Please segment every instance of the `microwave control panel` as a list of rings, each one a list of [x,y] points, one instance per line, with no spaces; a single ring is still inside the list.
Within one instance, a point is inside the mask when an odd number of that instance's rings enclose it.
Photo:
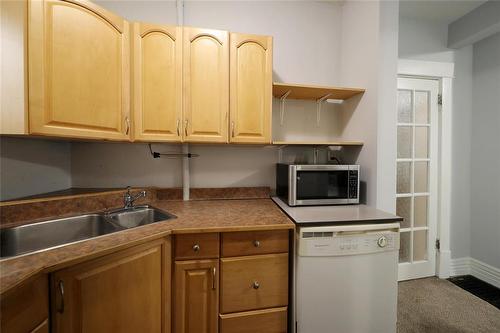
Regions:
[[[349,197],[350,199],[354,199],[358,197],[358,176],[359,178],[358,170],[349,170]]]

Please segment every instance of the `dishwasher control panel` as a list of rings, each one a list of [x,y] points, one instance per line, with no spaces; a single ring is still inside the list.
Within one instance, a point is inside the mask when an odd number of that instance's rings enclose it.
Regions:
[[[383,230],[360,232],[356,232],[342,231],[338,232],[332,231],[314,231],[314,228],[307,228],[303,230],[299,229],[298,252],[298,256],[333,256],[350,255],[374,253],[381,252],[399,250],[399,232],[391,230]]]

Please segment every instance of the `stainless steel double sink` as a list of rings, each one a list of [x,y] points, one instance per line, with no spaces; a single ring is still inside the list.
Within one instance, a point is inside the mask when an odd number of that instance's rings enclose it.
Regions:
[[[148,205],[143,206],[138,206],[100,213],[95,213],[56,219],[0,230],[0,258],[9,257],[52,248],[132,228],[153,223],[177,218],[173,215]]]

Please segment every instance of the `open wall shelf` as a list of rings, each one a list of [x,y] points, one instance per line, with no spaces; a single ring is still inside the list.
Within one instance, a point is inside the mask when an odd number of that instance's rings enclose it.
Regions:
[[[273,145],[284,146],[363,146],[364,143],[360,141],[320,141],[316,142],[312,141],[273,141]]]
[[[281,98],[288,93],[286,97],[288,99],[317,100],[324,98],[342,100],[348,99],[356,95],[364,93],[365,89],[357,88],[329,87],[298,84],[280,83],[275,82],[273,85],[273,96],[277,98]]]
[[[284,123],[285,105],[285,100],[290,99],[312,100],[316,101],[317,123],[318,127],[320,124],[321,109],[323,102],[329,99],[338,100],[342,101],[350,98],[356,95],[364,93],[366,89],[356,88],[334,87],[329,87],[297,84],[279,83],[275,82],[273,85],[273,96],[280,99],[280,124],[282,127]]]

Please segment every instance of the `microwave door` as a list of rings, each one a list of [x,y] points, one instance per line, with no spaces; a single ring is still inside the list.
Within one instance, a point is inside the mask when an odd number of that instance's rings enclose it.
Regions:
[[[349,189],[348,188],[348,171],[344,170],[315,170],[301,171],[297,170],[297,177],[296,196],[298,201],[308,201],[312,204],[319,203],[341,203],[348,198]]]

